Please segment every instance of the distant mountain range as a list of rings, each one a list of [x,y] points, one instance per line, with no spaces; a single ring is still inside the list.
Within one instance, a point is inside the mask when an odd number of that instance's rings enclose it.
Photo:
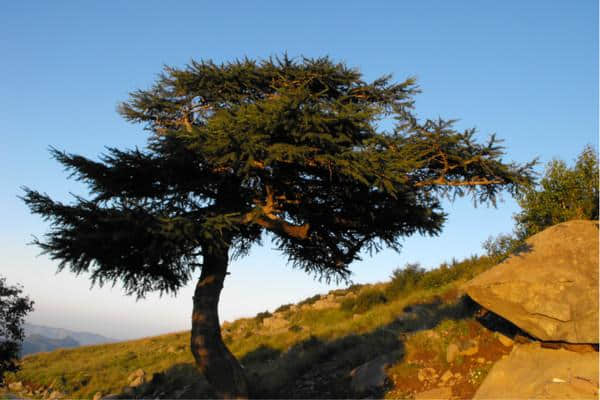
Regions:
[[[25,338],[22,344],[21,353],[22,356],[35,353],[49,351],[59,348],[71,348],[80,346],[80,343],[70,337],[68,337],[61,339],[53,339],[40,335],[34,334]]]
[[[101,344],[120,341],[119,340],[88,332],[83,332],[73,331],[65,329],[25,323],[23,326],[25,333],[25,338],[22,345],[21,356],[39,352],[50,351],[59,348],[70,348],[85,345]]]

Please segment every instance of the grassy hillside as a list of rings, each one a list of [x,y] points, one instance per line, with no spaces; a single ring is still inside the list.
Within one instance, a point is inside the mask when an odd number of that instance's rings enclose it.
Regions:
[[[393,397],[411,396],[415,393],[436,386],[445,370],[450,371],[451,378],[445,377],[457,393],[472,394],[487,372],[494,358],[501,357],[504,348],[491,332],[482,327],[473,317],[476,307],[462,296],[458,288],[461,283],[490,267],[493,261],[485,257],[473,257],[463,261],[446,264],[427,272],[415,266],[396,271],[389,282],[373,285],[355,286],[312,297],[294,305],[284,305],[273,313],[261,313],[253,318],[240,319],[223,325],[224,340],[246,369],[251,379],[253,395],[257,397],[353,397],[364,394]],[[101,395],[118,394],[124,397],[194,398],[211,395],[207,385],[195,370],[189,348],[190,332],[181,332],[125,342],[54,351],[24,357],[21,372],[7,376],[9,382],[22,382],[25,387],[22,393],[33,398],[66,396],[70,398],[91,398],[100,391]],[[352,369],[382,355],[392,357],[385,385],[377,390],[357,387],[351,375]],[[452,344],[460,349],[456,358],[448,362],[448,347]],[[476,341],[478,348],[476,354],[467,353]]]

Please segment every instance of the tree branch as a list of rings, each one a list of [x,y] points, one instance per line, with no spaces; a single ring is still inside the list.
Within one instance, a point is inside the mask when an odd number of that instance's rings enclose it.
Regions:
[[[308,223],[301,225],[290,224],[276,215],[278,208],[275,200],[278,199],[286,201],[285,196],[281,196],[275,197],[271,187],[267,185],[266,188],[267,195],[266,200],[262,206],[258,204],[254,209],[247,213],[242,218],[242,222],[246,224],[251,223],[255,223],[275,233],[286,236],[302,240],[307,238],[310,227]]]
[[[420,187],[436,185],[453,186],[475,186],[482,185],[501,184],[505,184],[505,181],[501,179],[485,179],[466,181],[448,181],[443,176],[432,180],[419,182],[414,185],[416,187]]]

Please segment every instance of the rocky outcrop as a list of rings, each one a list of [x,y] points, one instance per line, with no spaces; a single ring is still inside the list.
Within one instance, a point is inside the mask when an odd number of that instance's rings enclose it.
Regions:
[[[546,349],[541,347],[539,343],[516,345],[508,357],[499,361],[494,365],[484,381],[475,394],[474,399],[497,399],[501,398],[512,399],[573,399],[598,398],[598,352],[576,353],[562,349]]]
[[[572,343],[598,343],[598,238],[599,230],[597,221],[584,221],[576,220],[556,225],[528,239],[520,251],[514,254],[505,261],[466,283],[464,288],[469,296],[484,307],[507,319],[531,335],[543,341],[562,341]]]

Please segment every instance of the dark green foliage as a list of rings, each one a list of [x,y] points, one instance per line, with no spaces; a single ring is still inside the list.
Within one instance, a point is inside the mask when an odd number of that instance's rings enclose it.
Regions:
[[[357,313],[362,313],[366,311],[379,304],[385,304],[388,300],[382,291],[375,288],[365,289],[365,290],[358,294],[356,298],[352,298],[344,299],[341,304],[341,309],[348,312]]]
[[[293,304],[289,303],[291,304],[285,304],[278,307],[275,311],[275,313],[288,311],[291,307]]]
[[[71,205],[61,203],[26,187],[24,200],[32,211],[51,223],[50,233],[34,242],[59,263],[59,270],[67,268],[76,273],[88,272],[97,284],[122,282],[128,293],[142,296],[149,291],[175,292],[189,281],[195,269],[203,264],[203,255],[216,251],[242,257],[267,232],[293,265],[325,279],[348,279],[351,264],[363,250],[378,251],[385,246],[400,250],[402,238],[413,234],[438,235],[446,219],[439,198],[469,195],[476,201],[494,204],[499,191],[506,189],[513,195],[531,179],[531,163],[522,166],[502,161],[503,149],[493,135],[485,145],[475,141],[474,130],[454,131],[453,121],[433,120],[418,121],[413,113],[414,95],[419,91],[412,78],[396,84],[388,75],[366,83],[357,69],[324,58],[293,60],[287,57],[262,61],[244,60],[219,65],[209,61],[192,62],[186,68],[166,68],[153,87],[132,93],[130,99],[120,107],[120,114],[129,121],[144,124],[149,133],[146,149],[122,150],[111,148],[98,161],[52,149],[52,155],[91,190],[88,198],[76,197]],[[381,120],[395,120],[395,126],[386,132],[378,127]]]
[[[399,297],[416,289],[432,289],[441,287],[449,283],[462,279],[468,280],[492,266],[496,263],[492,258],[486,256],[480,257],[476,256],[472,256],[461,261],[454,260],[450,263],[443,262],[437,269],[426,270],[418,264],[408,264],[402,269],[399,268],[393,271],[390,282],[385,290],[385,295],[391,300]]]
[[[33,302],[27,297],[22,295],[22,288],[19,286],[8,286],[5,278],[0,277],[0,386],[4,381],[4,374],[7,372],[14,372],[19,369],[18,360],[24,335],[23,326],[25,315],[33,310]]]
[[[438,268],[425,273],[420,283],[421,287],[430,289],[443,286],[448,283],[461,279],[470,279],[494,265],[492,261],[487,257],[478,257],[474,255],[461,261],[453,260],[450,264],[444,263]]]
[[[399,296],[412,290],[418,286],[426,272],[418,263],[412,264],[408,263],[403,269],[398,268],[393,271],[390,277],[390,281],[386,287],[385,291],[386,297],[391,299],[399,297]]]
[[[482,245],[488,257],[496,264],[503,261],[514,252],[523,244],[523,240],[518,239],[514,235],[506,234],[501,234],[494,238],[490,236]]]
[[[313,304],[321,298],[321,295],[317,294],[317,295],[312,296],[303,300],[298,303],[298,306],[308,305],[312,305]]]
[[[263,311],[265,312],[261,312],[256,315],[255,318],[257,321],[262,322],[264,319],[269,318],[273,315],[268,311]]]
[[[590,146],[586,146],[573,167],[568,167],[564,161],[557,159],[550,162],[546,167],[545,173],[538,185],[526,189],[518,198],[522,211],[515,216],[517,235],[519,239],[524,239],[553,225],[573,219],[586,219],[597,220],[599,213],[599,192],[598,153]]]

